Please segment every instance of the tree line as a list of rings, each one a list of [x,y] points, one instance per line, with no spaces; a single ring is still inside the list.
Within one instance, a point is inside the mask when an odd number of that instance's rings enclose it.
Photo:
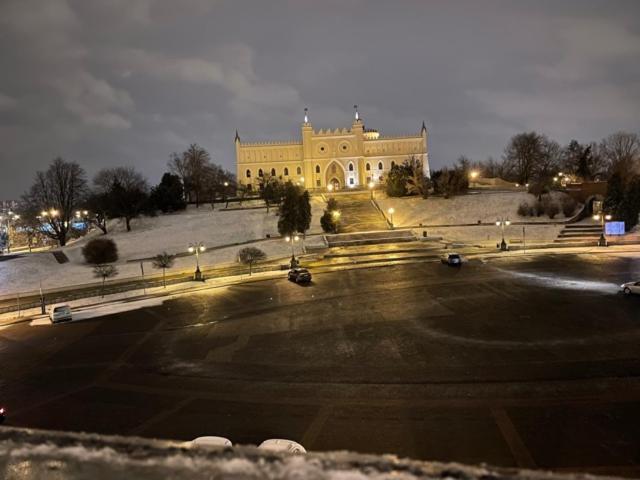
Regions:
[[[58,157],[52,161],[46,170],[37,172],[30,188],[22,195],[20,204],[21,224],[28,231],[38,232],[54,240],[61,246],[65,246],[70,237],[79,233],[73,228],[74,222],[81,221],[99,228],[104,234],[108,233],[107,219],[122,219],[128,232],[131,228],[131,221],[141,215],[154,215],[159,211],[164,213],[185,209],[188,201],[193,201],[198,208],[204,201],[214,202],[236,191],[235,178],[231,173],[212,163],[208,151],[193,143],[182,154],[172,153],[168,165],[168,170],[157,185],[151,187],[145,177],[133,167],[126,166],[101,169],[89,183],[85,170],[77,162],[70,162]]]
[[[471,171],[483,177],[502,179],[524,187],[538,197],[538,204],[532,207],[522,206],[521,211],[539,215],[543,211],[552,217],[560,207],[551,204],[544,206],[542,196],[555,187],[560,171],[568,178],[575,182],[608,181],[608,190],[604,203],[605,211],[617,219],[624,220],[628,230],[636,225],[640,211],[640,138],[638,134],[621,131],[609,135],[598,142],[581,143],[574,139],[564,146],[545,135],[532,131],[513,135],[504,149],[501,159],[489,158],[483,161],[474,161],[464,156],[459,157],[453,167],[445,167],[432,173],[430,178],[422,176],[422,160],[412,156],[399,165],[393,165],[385,181],[386,193],[390,196],[423,195],[438,194],[447,197],[463,193],[468,189]],[[570,212],[573,206],[569,202],[561,207],[563,211]]]

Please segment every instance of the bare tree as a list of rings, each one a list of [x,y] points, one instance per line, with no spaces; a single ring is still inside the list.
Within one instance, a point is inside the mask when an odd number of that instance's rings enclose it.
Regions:
[[[618,172],[625,178],[629,178],[633,172],[638,170],[640,161],[640,139],[637,134],[621,131],[610,135],[601,141],[599,148],[600,154],[607,165],[608,170],[610,174]]]
[[[189,198],[193,194],[197,208],[198,207],[205,187],[205,181],[210,160],[210,155],[205,149],[194,143],[180,156],[174,153],[170,158],[168,165],[171,172],[180,176],[183,182],[186,194]]]
[[[99,194],[107,194],[106,207],[112,217],[120,217],[124,219],[127,231],[131,231],[131,220],[138,217],[148,207],[148,185],[145,179],[141,174],[131,167],[115,167],[117,168],[104,169],[97,173],[93,181]]]
[[[540,160],[541,152],[541,137],[535,132],[525,132],[512,137],[504,152],[503,157],[505,172],[510,178],[522,184],[526,184],[533,178],[537,162]]]
[[[245,247],[239,251],[238,255],[238,259],[240,263],[244,264],[249,266],[249,275],[253,274],[252,273],[252,267],[255,263],[263,260],[266,258],[266,254],[261,250],[255,247]]]
[[[47,170],[37,172],[33,184],[28,192],[23,195],[22,199],[26,209],[35,212],[42,212],[41,219],[43,223],[47,224],[48,228],[42,229],[43,233],[57,241],[60,246],[65,246],[75,211],[80,205],[86,191],[86,178],[84,170],[75,162],[67,162],[58,157],[52,162]]]
[[[163,252],[155,256],[153,262],[153,267],[158,269],[162,269],[163,275],[163,285],[166,289],[166,269],[172,267],[174,263],[175,256],[168,254],[165,250]]]

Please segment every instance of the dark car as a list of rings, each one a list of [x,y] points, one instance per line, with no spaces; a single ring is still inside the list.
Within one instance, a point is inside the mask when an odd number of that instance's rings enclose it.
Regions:
[[[4,421],[6,417],[6,411],[4,407],[0,407],[0,423],[1,425]]]
[[[293,281],[299,284],[304,283],[309,283],[311,280],[311,273],[307,269],[303,268],[293,268],[288,273],[288,280]]]
[[[441,258],[442,263],[452,266],[461,266],[462,262],[462,258],[460,254],[454,253],[451,253],[447,254]]]

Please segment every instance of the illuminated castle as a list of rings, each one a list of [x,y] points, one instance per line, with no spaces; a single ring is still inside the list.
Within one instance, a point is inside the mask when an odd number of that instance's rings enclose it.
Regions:
[[[416,135],[385,137],[380,135],[377,130],[366,129],[355,105],[354,120],[350,129],[322,130],[314,131],[306,108],[301,130],[301,141],[279,142],[242,143],[237,131],[235,139],[236,151],[236,171],[238,182],[255,190],[263,176],[268,175],[302,184],[308,189],[335,189],[365,187],[371,182],[379,183],[394,164],[400,164],[411,156],[416,157],[422,161],[424,176],[430,176],[428,156],[427,131],[423,121],[421,131]]]

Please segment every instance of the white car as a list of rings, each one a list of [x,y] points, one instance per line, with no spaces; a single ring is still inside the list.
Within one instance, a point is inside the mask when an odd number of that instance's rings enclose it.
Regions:
[[[191,445],[196,447],[217,448],[231,447],[233,446],[232,442],[228,439],[224,437],[216,436],[202,436],[192,440]]]
[[[633,293],[638,294],[640,294],[640,281],[635,281],[637,282],[629,282],[625,283],[620,286],[623,293],[627,294],[628,295]]]
[[[52,307],[49,311],[49,317],[52,323],[56,323],[61,322],[68,321],[72,320],[72,313],[71,309],[69,305],[57,305]]]
[[[298,453],[307,453],[305,448],[297,442],[291,440],[281,439],[269,439],[264,441],[260,444],[258,448],[279,452]]]

